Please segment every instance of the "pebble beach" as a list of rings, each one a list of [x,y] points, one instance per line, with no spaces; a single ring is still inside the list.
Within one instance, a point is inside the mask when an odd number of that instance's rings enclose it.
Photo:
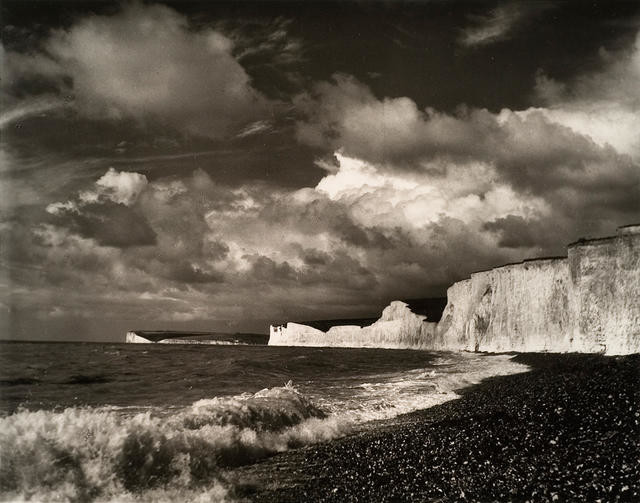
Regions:
[[[460,391],[460,399],[381,423],[348,437],[275,456],[255,465],[232,472],[237,499],[256,502],[371,501],[529,501],[640,502],[640,355],[609,357],[597,355],[522,354],[514,356],[515,360],[531,367],[527,373],[488,379],[479,384]]]

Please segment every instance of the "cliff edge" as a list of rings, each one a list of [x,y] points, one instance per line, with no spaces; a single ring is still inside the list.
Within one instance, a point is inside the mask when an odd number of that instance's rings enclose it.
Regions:
[[[580,241],[568,245],[568,256],[528,260],[475,273],[469,278],[454,284],[447,290],[447,304],[439,321],[431,321],[413,312],[405,302],[393,301],[383,312],[379,320],[365,327],[351,325],[333,326],[326,332],[299,323],[271,326],[269,345],[284,345],[399,348],[496,352],[580,352],[614,354],[640,353],[640,224],[618,228],[616,236]]]

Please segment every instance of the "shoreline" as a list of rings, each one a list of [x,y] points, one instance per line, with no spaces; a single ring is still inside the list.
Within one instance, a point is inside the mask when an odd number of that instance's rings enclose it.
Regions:
[[[515,354],[514,361],[528,365],[530,372],[489,378],[478,384],[457,391],[460,399],[370,425],[362,431],[327,443],[314,445],[276,455],[253,465],[239,468],[228,473],[237,500],[260,502],[337,501],[640,501],[640,355],[608,356],[581,354],[531,354]]]

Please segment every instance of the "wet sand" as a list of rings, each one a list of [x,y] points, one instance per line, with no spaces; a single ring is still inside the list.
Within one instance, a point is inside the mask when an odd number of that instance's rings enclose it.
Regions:
[[[230,474],[237,485],[236,497],[254,502],[377,501],[580,501],[589,502],[640,501],[640,355],[613,357],[590,355],[527,354],[515,356],[516,361],[529,365],[532,371],[521,374],[492,378],[460,392],[461,399],[392,420],[339,440],[285,453]]]

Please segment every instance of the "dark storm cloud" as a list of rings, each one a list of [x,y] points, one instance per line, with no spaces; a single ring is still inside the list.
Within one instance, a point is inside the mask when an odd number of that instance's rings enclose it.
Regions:
[[[248,255],[244,257],[252,264],[250,273],[251,277],[259,282],[266,282],[270,284],[294,281],[297,279],[297,274],[293,267],[286,261],[279,263],[265,256],[256,256]]]
[[[286,287],[300,286],[310,288],[335,289],[344,291],[366,289],[374,289],[378,283],[374,273],[343,249],[338,249],[330,253],[306,250],[301,252],[304,261],[304,265],[294,267],[288,261],[278,262],[266,256],[249,255],[245,257],[251,264],[251,269],[246,273],[244,280],[254,284],[265,284],[271,287],[277,286]],[[294,248],[300,249],[302,245],[295,245]]]
[[[329,254],[325,252],[319,250],[311,249],[305,249],[302,253],[302,258],[305,264],[312,267],[315,266],[323,266],[328,264],[331,258]]]
[[[163,277],[181,283],[195,284],[202,283],[220,283],[224,281],[224,277],[222,273],[204,271],[195,265],[187,262],[179,262],[179,263],[171,265],[167,271],[163,275]]]
[[[99,245],[123,248],[135,246],[148,246],[156,244],[156,234],[150,226],[148,221],[139,211],[133,210],[122,204],[110,202],[96,204],[85,204],[80,211],[66,210],[62,209],[56,213],[55,223],[83,237],[95,239]]]
[[[530,221],[520,216],[509,215],[484,224],[483,228],[489,231],[498,233],[500,237],[497,245],[507,248],[529,248],[546,244],[546,246],[554,245],[550,238],[551,235],[555,240],[555,233],[550,233],[548,224],[538,220]]]
[[[369,290],[369,293],[362,293],[362,300],[366,301],[367,297],[378,288],[378,281],[375,271],[366,264],[361,263],[347,250],[337,250],[331,255],[327,255],[328,261],[322,265],[317,260],[313,263],[305,262],[309,267],[304,268],[299,280],[301,284],[311,288],[330,284],[330,288],[344,292]],[[308,252],[304,258],[309,257]]]

